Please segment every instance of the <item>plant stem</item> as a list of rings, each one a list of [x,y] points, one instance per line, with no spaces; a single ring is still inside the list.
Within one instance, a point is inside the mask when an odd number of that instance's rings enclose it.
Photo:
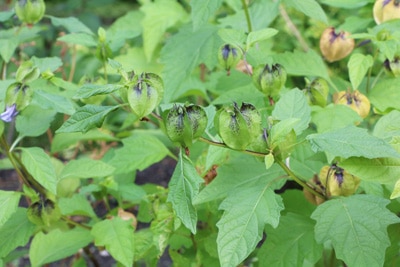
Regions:
[[[276,160],[276,162],[291,178],[297,183],[305,189],[314,195],[322,199],[326,199],[327,198],[320,193],[311,188],[304,182],[295,175],[285,164],[285,163],[279,160]]]
[[[308,45],[302,36],[300,32],[290,18],[287,12],[283,6],[284,5],[280,5],[279,7],[280,13],[282,17],[285,21],[287,25],[287,26],[291,31],[295,37],[299,42],[303,50],[306,52],[310,49]]]
[[[369,93],[369,89],[373,87],[371,86],[370,88],[370,81],[372,73],[373,66],[372,65],[369,69],[367,79],[366,91],[367,95]],[[374,63],[377,57],[379,52],[380,51],[376,50],[373,57],[373,61]],[[353,89],[356,90],[356,88]],[[383,69],[382,67],[381,69]],[[376,82],[376,79],[375,80]]]
[[[62,216],[61,218],[69,224],[83,228],[89,230],[93,229],[89,226],[76,222],[66,216]]]
[[[76,47],[74,44],[73,49],[71,60],[71,67],[68,79],[69,82],[72,82],[73,80],[73,78],[75,73],[76,67],[76,56],[77,52]]]
[[[249,12],[247,2],[246,4],[246,0],[241,0],[243,8],[245,13],[248,29],[249,34],[251,31],[252,33],[252,25]]]

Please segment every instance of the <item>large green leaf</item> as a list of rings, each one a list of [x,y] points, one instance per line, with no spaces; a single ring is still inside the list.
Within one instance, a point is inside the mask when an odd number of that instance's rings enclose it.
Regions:
[[[348,62],[348,66],[350,79],[352,86],[354,90],[357,90],[359,85],[360,85],[362,80],[370,67],[372,66],[374,61],[372,56],[370,55],[365,55],[358,53],[354,53],[356,54],[352,54]]]
[[[267,170],[265,169],[265,165],[256,159],[254,157],[237,152],[231,152],[229,161],[221,165],[218,169],[218,176],[200,192],[194,200],[195,205],[219,199],[224,198],[236,188],[240,188],[253,181],[259,181],[261,182],[269,177],[278,177],[284,173],[280,168],[273,167]]]
[[[346,8],[350,9],[363,7],[364,6],[375,1],[376,0],[320,0],[321,3],[331,6],[335,7]]]
[[[134,257],[134,230],[131,224],[131,221],[125,221],[118,217],[109,220],[108,219],[95,224],[92,229],[91,233],[95,238],[95,246],[105,246],[108,251],[116,260],[125,266],[132,266]]]
[[[312,134],[307,137],[311,144],[314,151],[321,151],[326,152],[334,156],[337,156],[345,158],[354,157],[376,158],[387,157],[399,158],[400,156],[390,145],[383,140],[368,134],[367,130],[355,127],[356,126],[347,126],[347,127],[319,134]]]
[[[321,57],[313,50],[309,50],[308,52],[303,52],[296,50],[293,52],[286,52],[282,54],[278,54],[273,56],[274,60],[279,63],[283,65],[283,66],[289,74],[299,76],[317,76],[323,78],[328,81],[330,81],[329,75],[326,66],[323,61]]]
[[[390,142],[391,141],[393,137],[400,136],[400,111],[394,110],[379,119],[374,128],[373,135],[383,139],[386,141]]]
[[[356,157],[352,157],[343,161],[339,163],[339,166],[343,168],[348,172],[358,177],[363,180],[370,181],[375,181],[381,183],[393,183],[399,179],[400,179],[400,159],[386,158],[381,158],[369,159]]]
[[[74,96],[75,99],[88,98],[92,96],[104,94],[109,94],[114,92],[118,90],[124,86],[117,84],[116,84],[96,85],[98,84],[86,84],[84,85],[78,89]]]
[[[80,159],[74,160],[69,161],[67,165],[63,169],[60,175],[60,179],[71,178],[88,178],[105,177],[111,175],[115,171],[114,167],[100,160],[95,160],[88,158],[84,158]]]
[[[312,121],[317,127],[318,132],[321,133],[333,130],[338,129],[351,125],[355,125],[355,123],[362,121],[362,118],[352,109],[345,105],[330,105],[323,108],[315,108],[312,113]]]
[[[193,23],[193,30],[196,31],[202,26],[207,23],[210,18],[213,17],[216,12],[222,4],[224,0],[191,0],[190,4],[192,8],[191,12],[191,16]]]
[[[312,18],[320,21],[326,24],[328,24],[328,19],[324,11],[316,0],[304,0],[300,1],[296,0],[283,0],[284,3],[292,7],[308,16]]]
[[[197,228],[197,212],[192,202],[194,198],[199,192],[200,184],[204,181],[197,172],[190,159],[181,150],[178,163],[170,180],[169,185],[168,201],[172,203],[173,208],[178,216],[181,220],[184,225],[195,235]]]
[[[65,113],[63,114],[71,115],[75,112],[75,108],[71,101],[65,97],[60,95],[54,94],[40,90],[34,90],[33,99],[32,97],[33,103],[34,103],[44,108],[52,109],[60,113]]]
[[[52,16],[47,16],[50,18],[51,22],[54,26],[59,27],[59,26],[64,27],[68,31],[72,33],[76,33],[78,32],[85,33],[93,35],[93,32],[84,24],[78,19],[75,17],[71,17],[59,18]]]
[[[182,6],[178,2],[169,0],[157,0],[153,2],[148,2],[139,9],[145,14],[144,18],[141,23],[143,27],[143,45],[146,57],[150,61],[152,57],[154,51],[158,44],[161,40],[166,30],[171,27],[175,25],[179,22],[185,21],[188,15]]]
[[[0,228],[0,258],[4,258],[6,256],[12,251],[19,246],[23,246],[27,244],[36,227],[36,226],[28,220],[27,215],[27,209],[23,208],[19,208],[12,215]]]
[[[71,198],[61,198],[58,200],[58,204],[62,214],[65,215],[81,215],[96,218],[96,215],[93,210],[92,206],[90,204],[88,199],[83,195],[78,194],[74,194]]]
[[[57,175],[54,167],[49,156],[41,148],[35,147],[31,147],[29,148],[20,148],[22,151],[21,160],[24,166],[37,182],[39,183],[46,189],[55,195],[57,190]]]
[[[36,234],[32,241],[29,253],[29,255],[32,266],[41,266],[44,264],[52,262],[72,255],[78,252],[78,250],[88,245],[94,238],[90,235],[90,231],[78,227],[67,231],[62,231],[58,229],[53,230],[46,234],[42,232]]]
[[[269,226],[266,227],[267,238],[257,255],[261,266],[288,267],[297,266],[302,267],[309,263],[315,264],[322,255],[323,250],[323,246],[316,243],[314,236],[314,228],[315,222],[308,217],[293,213],[288,213],[280,218],[279,226],[275,229]]]
[[[8,220],[17,209],[19,201],[21,195],[19,192],[11,191],[6,191],[0,190],[0,211],[1,209],[0,218],[0,227]]]
[[[34,105],[30,105],[25,108],[19,116],[17,116],[16,123],[16,129],[19,133],[20,137],[30,136],[31,137],[35,137],[40,135],[44,133],[49,129],[50,125],[53,120],[56,113],[54,110],[44,109],[38,106]]]
[[[369,99],[372,105],[380,111],[383,112],[393,109],[400,110],[400,105],[399,107],[400,99],[400,90],[398,90],[398,86],[400,82],[400,78],[393,78],[391,79],[384,79],[377,83],[372,89],[368,96]]]
[[[106,116],[111,112],[117,109],[119,106],[103,106],[89,105],[85,105],[77,110],[55,133],[76,132],[84,132],[84,133],[93,128],[101,126]]]
[[[165,65],[162,77],[164,78],[165,87],[164,102],[168,103],[178,97],[177,93],[182,82],[187,79],[196,66],[204,62],[209,69],[213,68],[217,63],[217,55],[215,54],[222,43],[222,41],[217,33],[218,28],[210,25],[201,28],[197,31],[193,32],[191,25],[188,25],[184,27],[176,34],[168,40],[161,53],[161,62]]]
[[[304,94],[300,90],[296,89],[292,89],[283,95],[276,104],[275,108],[272,113],[272,115],[275,119],[282,120],[295,118],[300,120],[293,126],[293,128],[298,136],[303,130],[308,129],[308,125],[311,119],[311,110],[309,106],[306,98]]]
[[[278,177],[270,175],[265,179],[257,179],[243,184],[239,187],[235,187],[221,204],[219,208],[225,211],[223,215],[216,225],[219,229],[217,239],[218,253],[220,261],[222,267],[238,266],[255,248],[257,244],[261,239],[263,234],[263,229],[267,223],[276,228],[279,223],[280,213],[284,208],[282,198],[273,192]],[[274,164],[268,171],[274,169],[278,167]]]
[[[132,136],[122,140],[123,147],[115,150],[115,155],[108,163],[116,168],[116,173],[126,173],[138,170],[143,170],[151,165],[160,161],[165,157],[170,154],[169,150],[166,147],[160,140],[153,136],[148,134],[142,133],[134,133]]]
[[[369,195],[354,195],[346,198],[342,197],[328,201],[317,207],[316,211],[312,215],[312,219],[317,221],[315,228],[315,237],[317,242],[321,244],[325,242],[330,241],[334,247],[337,258],[341,259],[349,266],[361,267],[368,266],[382,266],[384,262],[386,248],[390,245],[387,230],[388,225],[400,222],[399,218],[384,207],[390,202],[388,200]]]

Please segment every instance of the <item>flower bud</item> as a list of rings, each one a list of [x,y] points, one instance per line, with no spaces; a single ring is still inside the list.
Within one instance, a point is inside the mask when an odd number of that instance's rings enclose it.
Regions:
[[[390,62],[387,58],[384,62],[384,65],[385,69],[389,72],[395,77],[400,77],[400,57],[398,56],[397,56],[391,61]]]
[[[322,185],[325,187],[327,196],[348,196],[354,194],[358,187],[360,182],[360,179],[348,173],[343,169],[339,167],[335,164],[330,165],[332,166],[324,166],[321,170],[319,176]]]
[[[40,70],[35,66],[33,66],[33,62],[31,61],[27,61],[23,63],[22,63],[17,70],[16,74],[16,78],[17,82],[24,83],[28,83],[37,79],[40,75]]]
[[[16,104],[11,105],[13,106],[7,106],[5,111],[4,112],[0,114],[0,119],[5,122],[11,122],[18,114],[19,113],[16,108]]]
[[[271,98],[278,96],[280,91],[283,87],[285,83],[287,78],[287,74],[285,69],[279,64],[270,65],[266,64],[267,65],[260,65],[255,68],[253,72],[253,81],[256,87],[263,93],[267,96]]]
[[[45,5],[44,0],[17,0],[15,6],[15,11],[20,21],[21,21],[28,24],[34,24],[41,20],[44,15],[45,11]]]
[[[320,48],[321,52],[327,61],[332,62],[342,59],[351,53],[354,48],[355,43],[354,39],[348,38],[350,34],[349,32],[342,31],[338,33],[335,32],[335,28],[331,27],[325,30],[322,34],[320,40]]]
[[[342,91],[334,94],[333,96],[333,100],[335,104],[347,105],[347,106],[351,108],[355,111],[360,115],[360,117],[364,118],[368,116],[370,109],[370,102],[368,98],[357,90],[356,90],[352,92],[350,92]]]
[[[306,87],[306,95],[308,99],[310,104],[314,105],[318,105],[322,107],[325,107],[327,103],[328,93],[329,95],[329,88],[327,82],[321,78],[317,78],[312,81],[312,82],[307,84]]]
[[[21,111],[27,106],[28,106],[32,98],[33,92],[33,91],[30,87],[19,82],[17,82],[12,84],[7,88],[6,92],[6,96],[5,100],[6,106],[10,107],[14,105],[15,103],[17,111]]]
[[[163,94],[163,84],[161,79],[158,75],[151,73],[142,73],[139,77],[135,76],[131,85],[127,92],[128,101],[132,110],[139,118],[143,118],[152,112],[157,106],[161,101]]]
[[[375,20],[377,24],[380,24],[386,21],[400,18],[400,1],[398,0],[377,0],[374,5],[373,10],[373,15]]]
[[[168,136],[172,142],[179,143],[183,147],[188,147],[192,144],[194,140],[200,137],[204,132],[206,128],[207,124],[207,117],[205,112],[203,108],[199,106],[195,105],[190,105],[186,107],[179,105],[175,105],[169,110],[164,122],[165,126],[166,132]]]
[[[228,44],[225,44],[219,48],[218,59],[220,64],[225,70],[229,72],[232,67],[235,67],[240,60],[242,54],[241,50],[235,47]]]
[[[260,125],[261,119],[260,115],[253,105],[249,104],[243,103],[240,109],[235,102],[234,103],[233,106],[226,107],[217,112],[215,119],[215,125],[221,138],[227,146],[233,149],[240,150],[245,150],[253,141],[258,135],[260,131]]]

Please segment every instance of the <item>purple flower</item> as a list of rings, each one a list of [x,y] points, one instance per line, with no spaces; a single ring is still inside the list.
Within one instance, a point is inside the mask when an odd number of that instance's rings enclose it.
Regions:
[[[16,108],[16,104],[11,105],[13,106],[7,106],[5,111],[4,112],[0,114],[0,119],[4,121],[5,122],[11,122],[18,114],[19,113]]]

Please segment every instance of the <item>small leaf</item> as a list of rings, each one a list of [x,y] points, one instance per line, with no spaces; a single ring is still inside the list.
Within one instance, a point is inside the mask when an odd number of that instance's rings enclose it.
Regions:
[[[272,166],[274,162],[274,158],[273,154],[270,153],[268,154],[264,157],[264,160],[265,166],[267,170]]]
[[[79,32],[88,34],[93,35],[93,33],[88,27],[75,17],[58,18],[53,16],[46,16],[51,19],[51,23],[55,26],[57,27],[61,26],[65,28],[70,32],[72,33]]]
[[[392,184],[400,178],[400,159],[386,158],[381,158],[369,159],[358,157],[351,157],[339,163],[339,166],[343,168],[348,172],[353,175],[360,178],[362,180],[371,181],[375,181],[381,183],[386,183]]]
[[[40,90],[34,90],[33,98],[33,102],[43,108],[51,109],[60,113],[64,113],[68,115],[72,115],[75,111],[75,108],[70,99],[67,99],[67,98],[63,96],[50,93]]]
[[[351,9],[363,7],[369,3],[374,2],[370,0],[320,0],[321,3],[331,6],[335,7]]]
[[[132,266],[134,258],[134,236],[133,232],[134,230],[131,224],[131,221],[125,221],[118,217],[114,217],[113,219],[109,220],[107,219],[95,224],[92,229],[91,232],[95,239],[95,246],[105,246],[109,253],[119,262],[125,266]]]
[[[16,129],[19,133],[20,138],[25,136],[34,137],[41,135],[49,129],[50,125],[53,120],[56,113],[54,110],[42,109],[41,107],[33,105],[28,105],[22,112],[18,117],[17,115],[16,124]]]
[[[55,133],[76,132],[86,132],[91,129],[97,127],[101,127],[102,124],[106,116],[111,112],[117,109],[120,106],[103,106],[89,105],[85,105],[77,110]]]
[[[322,257],[323,246],[316,243],[314,236],[314,227],[315,223],[310,218],[290,212],[281,217],[279,225],[275,230],[271,227],[266,227],[267,238],[258,253],[259,262],[262,262],[262,266],[286,267],[297,266],[307,266],[307,263],[315,264]]]
[[[112,93],[118,90],[124,86],[117,84],[116,84],[96,85],[98,84],[85,84],[77,90],[77,91],[73,97],[75,99],[89,98],[89,97],[97,95],[108,94]]]
[[[300,119],[296,118],[289,118],[283,120],[272,126],[271,130],[270,131],[270,147],[275,147],[279,145],[281,143],[286,140],[287,136],[292,132],[295,126],[299,123]]]
[[[63,169],[60,175],[60,179],[71,178],[71,177],[76,178],[90,178],[105,177],[113,174],[116,169],[112,166],[100,160],[95,160],[88,158],[84,158],[80,159],[74,160],[69,161],[67,165]]]
[[[228,44],[233,45],[239,48],[242,47],[243,44],[246,39],[246,35],[244,31],[242,30],[235,29],[229,28],[222,28],[218,30],[218,34],[225,43]]]
[[[23,208],[17,208],[16,212],[14,212],[11,216],[0,228],[0,258],[4,258],[12,251],[16,248],[20,246],[25,246],[28,242],[33,234],[35,230],[36,226],[28,220],[27,215],[27,209]]]
[[[395,184],[394,188],[391,194],[390,199],[394,199],[400,197],[400,178]]]
[[[276,104],[275,108],[272,113],[272,116],[277,119],[282,121],[286,119],[295,118],[299,119],[298,123],[293,127],[293,128],[298,136],[303,130],[308,129],[308,125],[311,119],[311,110],[309,106],[306,98],[304,94],[300,90],[296,89],[292,89],[283,95]]]
[[[274,36],[278,33],[278,30],[271,28],[268,28],[257,31],[253,31],[249,33],[246,44],[247,46],[247,50],[249,50],[252,45],[256,43],[270,38]]]
[[[195,31],[205,24],[207,24],[208,20],[212,17],[222,4],[224,0],[191,0],[190,4],[192,8],[191,15],[193,23],[193,30]]]
[[[348,65],[350,79],[352,86],[354,90],[357,90],[361,82],[368,70],[373,64],[373,57],[370,55],[363,56],[365,55],[357,53],[356,54],[352,54],[349,60]]]
[[[78,227],[66,231],[62,231],[58,229],[53,230],[46,234],[42,232],[37,233],[33,239],[30,248],[29,252],[29,256],[32,266],[41,266],[47,263],[53,262],[67,257],[72,255],[78,252],[78,250],[88,245],[93,239],[89,231]]]
[[[380,111],[385,112],[394,109],[400,110],[399,106],[400,94],[400,90],[398,90],[398,86],[400,82],[400,78],[394,78],[390,79],[383,79],[378,82],[372,89],[368,96],[369,99],[372,105]]]
[[[345,105],[329,105],[323,108],[315,109],[312,113],[312,122],[316,124],[318,132],[320,133],[342,128],[350,125],[354,125],[358,122],[362,122],[362,118],[352,109]]]
[[[58,199],[58,205],[61,211],[61,214],[66,215],[79,215],[88,216],[94,218],[96,218],[96,214],[94,213],[93,209],[88,200],[84,195],[75,194],[70,198],[62,198]]]
[[[2,211],[0,214],[0,227],[10,218],[17,209],[19,201],[21,195],[19,192],[11,191],[6,191],[0,190],[0,210]]]
[[[137,133],[132,136],[124,139],[123,140],[123,147],[115,150],[115,155],[108,163],[116,168],[116,173],[127,173],[138,170],[143,170],[155,163],[160,161],[170,153],[166,147],[160,140],[153,136],[146,133]]]
[[[37,182],[41,184],[44,188],[48,190],[55,195],[57,190],[57,175],[54,167],[49,156],[41,148],[35,147],[28,148],[18,148],[22,151],[21,160],[24,166]]]
[[[173,208],[175,211],[178,217],[187,228],[195,235],[197,228],[197,212],[192,202],[194,197],[199,193],[200,184],[204,181],[199,175],[190,160],[181,150],[178,163],[175,168],[174,172],[169,183],[169,190],[168,197],[167,201],[172,203]]]
[[[50,57],[40,58],[33,56],[31,59],[35,66],[39,68],[40,72],[42,73],[46,71],[50,71],[53,72],[63,65],[63,64],[62,60],[58,57]]]
[[[326,24],[328,24],[328,20],[326,14],[317,1],[313,0],[304,0],[300,1],[296,0],[284,0],[283,2],[290,6],[291,6],[299,11],[312,18],[320,21]]]
[[[384,139],[384,140],[389,142],[394,138],[392,137],[400,136],[400,111],[394,110],[380,118],[375,125],[373,133],[374,136]]]
[[[392,147],[383,140],[368,134],[367,130],[355,127],[356,126],[349,126],[337,130],[333,130],[325,133],[308,135],[307,138],[310,142],[314,151],[323,151],[332,154],[333,156],[337,156],[345,158],[354,157],[363,157],[371,159],[373,158],[388,157],[399,158],[400,156]]]
[[[64,35],[56,39],[59,41],[71,44],[80,45],[88,47],[96,47],[98,43],[94,36],[94,35],[83,33],[77,32],[79,33],[73,33]]]
[[[315,228],[315,237],[317,242],[321,244],[330,241],[334,247],[337,258],[343,260],[347,266],[383,266],[384,262],[386,248],[390,245],[387,230],[388,225],[400,222],[399,218],[385,207],[390,202],[385,199],[370,195],[354,195],[346,198],[342,197],[325,202],[316,209],[311,218],[317,221]]]
[[[279,223],[280,213],[284,208],[282,200],[280,196],[274,193],[273,189],[276,176],[270,176],[262,182],[257,181],[247,182],[240,187],[236,187],[221,204],[219,208],[224,210],[224,214],[218,222],[217,226],[219,230],[217,239],[218,253],[222,267],[238,266],[255,248],[262,237],[263,230],[266,224],[270,224],[273,227],[277,227]]]

